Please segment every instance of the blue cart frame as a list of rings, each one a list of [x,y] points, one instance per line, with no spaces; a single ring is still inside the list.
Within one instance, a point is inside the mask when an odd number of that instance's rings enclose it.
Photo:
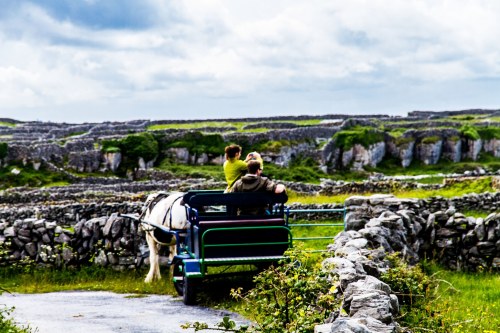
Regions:
[[[288,215],[284,205],[287,200],[286,194],[258,193],[224,193],[220,191],[190,191],[185,194],[183,199],[185,204],[190,225],[187,230],[162,230],[175,236],[177,243],[177,253],[172,262],[174,286],[186,305],[195,304],[198,289],[202,284],[203,279],[208,276],[207,267],[211,266],[234,265],[258,265],[274,263],[284,258],[284,252],[292,246],[293,238],[288,223]],[[247,207],[266,207],[266,215],[238,215],[239,210]]]

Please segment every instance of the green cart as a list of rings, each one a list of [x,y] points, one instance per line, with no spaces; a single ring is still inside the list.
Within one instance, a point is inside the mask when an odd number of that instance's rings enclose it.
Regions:
[[[288,223],[288,214],[284,205],[287,200],[286,194],[258,193],[224,193],[220,191],[189,191],[183,197],[186,208],[190,225],[187,230],[177,231],[168,231],[176,237],[177,243],[177,253],[172,262],[174,286],[186,305],[196,304],[197,291],[202,288],[203,280],[208,276],[207,267],[212,266],[243,265],[253,265],[261,267],[274,263],[282,259],[285,251],[292,246],[293,239]],[[265,208],[265,213],[257,215],[245,215],[240,212],[256,207]]]

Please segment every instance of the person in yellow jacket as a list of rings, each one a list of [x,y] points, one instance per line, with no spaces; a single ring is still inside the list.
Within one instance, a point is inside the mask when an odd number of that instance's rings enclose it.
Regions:
[[[223,168],[227,184],[226,192],[230,192],[233,185],[239,178],[246,174],[247,170],[247,162],[240,160],[242,149],[240,145],[233,144],[225,147],[225,156],[226,160],[223,165]]]
[[[225,147],[225,156],[226,160],[223,165],[223,168],[227,184],[226,192],[230,192],[235,182],[247,173],[247,163],[252,160],[256,160],[260,162],[261,168],[263,168],[263,160],[260,154],[256,152],[252,152],[247,155],[244,161],[240,160],[242,149],[240,145],[233,144]]]

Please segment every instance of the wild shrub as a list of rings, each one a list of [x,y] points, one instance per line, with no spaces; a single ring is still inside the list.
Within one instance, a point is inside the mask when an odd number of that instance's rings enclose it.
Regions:
[[[290,146],[291,144],[289,141],[285,140],[280,140],[276,141],[262,141],[252,145],[251,150],[254,150],[260,152],[264,152],[262,151],[268,152],[279,153],[280,149],[285,146]]]
[[[28,326],[18,326],[11,317],[12,312],[15,310],[13,307],[7,307],[3,306],[5,307],[0,307],[0,332],[17,333],[26,333],[35,332]]]
[[[469,124],[465,124],[459,130],[462,136],[468,139],[473,140],[477,140],[481,138],[480,134],[478,132],[477,128]]]
[[[321,266],[321,263],[316,260],[311,260],[312,254],[306,252],[299,247],[286,251],[287,259],[282,261],[279,265],[269,267],[254,278],[255,287],[246,293],[241,289],[233,290],[232,295],[236,298],[243,301],[245,308],[245,312],[255,326],[238,328],[227,317],[215,328],[222,331],[272,333],[280,333],[299,332],[303,333],[314,332],[314,326],[322,323],[331,313],[339,308],[340,302],[334,298],[334,291],[338,281],[330,274],[328,269]],[[186,328],[194,328],[198,330],[213,329],[204,323],[197,322],[182,326]]]
[[[446,321],[442,313],[437,310],[435,304],[439,299],[438,293],[439,281],[433,276],[428,276],[420,265],[410,266],[395,253],[386,257],[390,263],[390,269],[385,273],[380,276],[381,280],[388,284],[393,292],[397,295],[400,305],[400,316],[397,320],[399,324],[408,328],[410,332],[425,332],[430,330],[434,332],[445,333],[452,332],[450,323]]]
[[[120,166],[118,173],[123,175],[128,169],[133,169],[137,167],[139,158],[141,157],[146,161],[150,161],[156,158],[159,153],[159,145],[157,140],[151,133],[145,132],[146,133],[131,134],[122,139],[103,140],[101,143],[101,150],[106,153],[112,153],[121,152],[122,154],[123,161]]]
[[[8,144],[4,142],[0,142],[0,159],[2,159],[6,157],[8,152]]]
[[[227,144],[224,141],[223,137],[219,134],[208,134],[206,135],[200,132],[188,132],[181,138],[174,141],[164,143],[162,148],[186,148],[190,154],[197,155],[204,153],[209,154],[224,154],[224,149]]]
[[[392,137],[396,138],[400,138],[408,129],[408,128],[401,127],[399,128],[395,128],[391,130],[388,132]],[[380,129],[383,130],[383,128]]]
[[[63,173],[59,173],[48,170],[43,164],[37,171],[33,168],[32,164],[22,165],[22,163],[11,163],[8,167],[0,168],[0,189],[9,188],[9,187],[26,186],[35,187],[46,186],[56,184],[67,184],[69,178]],[[14,168],[20,172],[18,173],[13,173]]]
[[[401,137],[396,137],[395,142],[398,147],[405,146],[403,145],[407,145],[411,142],[414,141],[414,138],[410,137],[406,137],[400,136]]]
[[[247,293],[237,290],[233,291],[234,296],[243,300],[247,305],[246,309],[251,315],[253,321],[257,323],[259,332],[279,333],[294,332],[313,332],[315,325],[322,323],[334,310],[339,308],[339,303],[334,297],[335,284],[328,270],[322,267],[320,262],[309,260],[312,253],[307,253],[299,248],[294,248],[286,252],[287,260],[276,266],[272,266],[255,277],[256,287]]]
[[[349,129],[340,131],[334,134],[333,138],[336,142],[336,146],[341,148],[345,150],[349,150],[351,148],[356,144],[359,144],[367,148],[371,145],[379,142],[384,141],[384,133],[370,127],[361,127],[357,126]]]
[[[428,277],[419,265],[414,266],[410,266],[395,254],[386,256],[390,263],[390,269],[380,277],[383,281],[389,284],[393,292],[395,292],[398,297],[400,304],[405,305],[409,305],[416,304],[437,287],[436,282],[432,279]]]
[[[158,143],[154,137],[151,133],[140,133],[138,134],[132,134],[123,139],[121,143],[121,149],[125,156],[134,160],[138,160],[140,156],[146,161],[153,160],[158,154]]]

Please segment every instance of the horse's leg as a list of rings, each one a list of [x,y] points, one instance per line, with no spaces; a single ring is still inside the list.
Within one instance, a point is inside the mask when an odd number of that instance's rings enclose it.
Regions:
[[[170,265],[173,261],[175,255],[177,255],[177,251],[176,251],[177,249],[176,244],[174,244],[169,246],[169,263]]]
[[[169,256],[168,263],[170,266],[170,276],[173,276],[174,273],[173,268],[174,270],[173,259],[176,254],[177,254],[176,249],[177,249],[176,244],[174,244],[169,246]]]
[[[156,242],[149,232],[146,232],[146,239],[150,252],[149,256],[150,262],[150,269],[144,281],[147,283],[161,279],[159,264],[158,244]]]

